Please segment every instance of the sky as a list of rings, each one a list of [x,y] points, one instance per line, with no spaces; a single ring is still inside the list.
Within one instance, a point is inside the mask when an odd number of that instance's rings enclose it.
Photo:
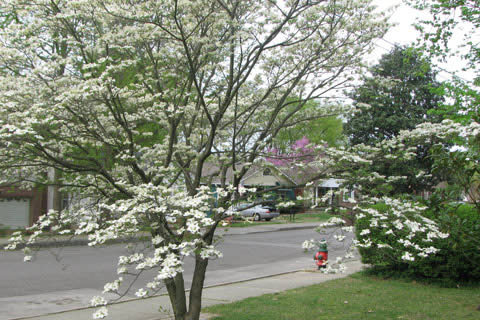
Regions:
[[[366,59],[369,64],[375,64],[383,54],[387,53],[392,49],[394,44],[407,45],[415,42],[420,37],[420,33],[413,27],[413,23],[418,19],[428,19],[429,15],[427,12],[417,10],[403,3],[403,0],[374,0],[373,2],[378,8],[378,10],[386,11],[392,9],[390,21],[395,24],[384,37],[383,40],[376,40],[376,48],[372,55]],[[446,70],[438,74],[438,79],[441,81],[450,79],[453,71],[463,78],[470,80],[474,78],[474,74],[470,72],[463,72],[461,70],[465,63],[458,57],[449,59],[447,63],[438,63],[439,67]],[[457,43],[463,39],[459,38]]]
[[[391,15],[390,22],[394,24],[394,25],[387,33],[384,37],[384,40],[376,41],[377,48],[371,58],[371,62],[375,61],[383,54],[391,50],[394,44],[406,45],[416,41],[420,34],[412,25],[416,19],[422,16],[422,13],[402,3],[402,0],[373,0],[374,4],[377,6],[379,11],[387,12],[387,15]]]

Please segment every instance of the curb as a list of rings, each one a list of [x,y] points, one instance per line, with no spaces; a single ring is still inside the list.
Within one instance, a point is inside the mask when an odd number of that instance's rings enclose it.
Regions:
[[[232,284],[242,283],[281,275],[299,272],[306,271],[303,269],[299,269],[297,270],[284,272],[263,276],[230,282],[226,282],[203,287],[203,290],[210,288],[225,286]],[[97,307],[81,307],[75,308],[69,310],[49,313],[39,315],[10,319],[13,320],[22,320],[35,319],[41,317],[53,315],[64,314],[75,311],[91,309],[95,309]],[[164,293],[162,294],[155,295],[144,298],[129,298],[125,300],[112,303],[111,305],[117,304],[121,304],[139,300],[144,300],[152,298],[164,296],[168,296],[168,293]],[[190,288],[185,290],[186,293],[190,291]],[[168,318],[161,318],[164,319],[170,319]]]
[[[70,239],[68,240],[47,240],[43,241],[41,240],[30,246],[32,248],[50,248],[54,247],[77,246],[84,246],[88,245],[89,241],[88,239]],[[255,230],[237,233],[229,233],[228,231],[220,235],[222,236],[229,236],[242,235],[264,233],[282,231],[300,230],[305,229],[311,229],[315,226],[305,225],[302,226],[298,226],[282,227],[274,229],[268,230]],[[104,245],[109,245],[121,243],[134,243],[146,241],[150,238],[147,234],[146,236],[138,236],[127,238],[121,238],[107,241]],[[4,241],[0,240],[0,248],[2,249],[8,244],[8,240]],[[25,248],[25,244],[19,244],[16,249],[19,250]]]
[[[278,228],[280,229],[271,230],[255,231],[243,233],[244,234],[249,234],[262,233],[279,231],[283,231],[298,230],[316,228],[313,226],[297,226],[299,227],[291,226],[293,227]]]
[[[32,248],[48,248],[72,246],[84,246],[88,245],[89,241],[88,239],[70,239],[68,240],[47,240],[43,241],[41,240],[35,243],[30,246]],[[108,245],[120,243],[134,242],[132,243],[141,242],[147,240],[147,237],[138,236],[140,237],[123,238],[115,239],[107,241],[104,245]],[[23,243],[17,245],[17,248],[13,251],[17,250],[21,250],[27,246]],[[0,248],[4,248],[8,243],[7,241],[3,242],[0,242]]]
[[[299,269],[288,271],[270,274],[268,275],[249,278],[247,279],[221,283],[207,286],[203,286],[203,290],[211,288],[226,286],[234,284],[242,283],[279,276],[288,274],[292,274],[300,272],[317,272],[314,267],[312,270],[303,268]],[[95,309],[95,307],[82,307],[78,308],[74,308],[70,310],[50,313],[40,315],[11,319],[14,320],[22,320],[35,319],[41,317],[53,315],[64,314],[75,311],[91,309]],[[152,298],[164,296],[168,296],[168,293],[164,293],[162,294],[155,295],[145,298],[130,298],[125,300],[112,303],[112,305],[117,304],[121,304],[139,300],[144,300]],[[349,261],[346,263],[352,262],[359,261],[359,259],[354,259]],[[174,319],[172,318],[160,318],[157,320],[164,319]],[[186,293],[190,291],[190,288],[185,290]],[[346,277],[350,274],[345,274],[344,277]]]

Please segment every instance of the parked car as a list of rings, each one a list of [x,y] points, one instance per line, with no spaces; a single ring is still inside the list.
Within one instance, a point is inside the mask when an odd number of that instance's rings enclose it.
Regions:
[[[254,221],[258,221],[263,220],[270,221],[271,219],[279,216],[279,212],[272,209],[264,205],[259,204],[255,205],[251,203],[244,203],[228,209],[227,214],[230,212],[230,214],[238,214],[244,217],[252,217]]]

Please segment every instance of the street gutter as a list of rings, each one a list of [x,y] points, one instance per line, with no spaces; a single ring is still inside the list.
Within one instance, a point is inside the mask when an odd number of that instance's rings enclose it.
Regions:
[[[230,228],[229,230],[219,229],[217,236],[227,236],[240,235],[264,233],[269,232],[286,231],[308,229],[313,229],[320,223],[299,223],[298,226],[291,224],[285,227],[272,227],[278,225],[256,226],[241,228]],[[51,239],[38,239],[38,241],[30,246],[32,248],[51,248],[71,246],[84,246],[88,245],[89,241],[86,236],[74,237],[68,238],[64,236],[62,238],[53,240]],[[140,235],[129,237],[124,237],[108,241],[103,245],[109,245],[121,243],[135,243],[147,241],[152,238],[146,234],[140,234]],[[8,238],[0,238],[0,248],[4,248],[8,243]],[[19,244],[16,249],[19,250],[25,248],[25,244]]]

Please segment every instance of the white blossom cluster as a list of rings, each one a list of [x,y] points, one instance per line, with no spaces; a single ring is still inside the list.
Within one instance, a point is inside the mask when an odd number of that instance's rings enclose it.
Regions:
[[[448,140],[450,138],[458,136],[465,138],[472,138],[480,136],[480,123],[475,122],[473,121],[466,125],[447,119],[442,121],[440,124],[424,123],[418,125],[414,130],[406,131],[401,131],[397,141],[405,141],[414,140],[431,139],[435,138],[444,140]]]
[[[281,202],[276,204],[277,207],[280,208],[287,208],[295,206],[295,202],[291,201],[286,201],[288,202]]]
[[[318,225],[317,230],[319,230],[319,231],[325,228],[336,226],[340,226],[345,224],[345,222],[342,218],[336,217],[331,217],[325,222]]]
[[[390,256],[398,256],[405,261],[415,261],[416,258],[426,258],[440,250],[434,247],[435,239],[445,239],[449,234],[441,232],[435,222],[423,216],[422,213],[426,208],[415,203],[388,198],[384,198],[382,202],[388,207],[384,212],[372,208],[358,209],[361,213],[356,216],[362,229],[358,230],[359,238],[355,240],[355,246],[365,248],[375,248],[383,250]]]

